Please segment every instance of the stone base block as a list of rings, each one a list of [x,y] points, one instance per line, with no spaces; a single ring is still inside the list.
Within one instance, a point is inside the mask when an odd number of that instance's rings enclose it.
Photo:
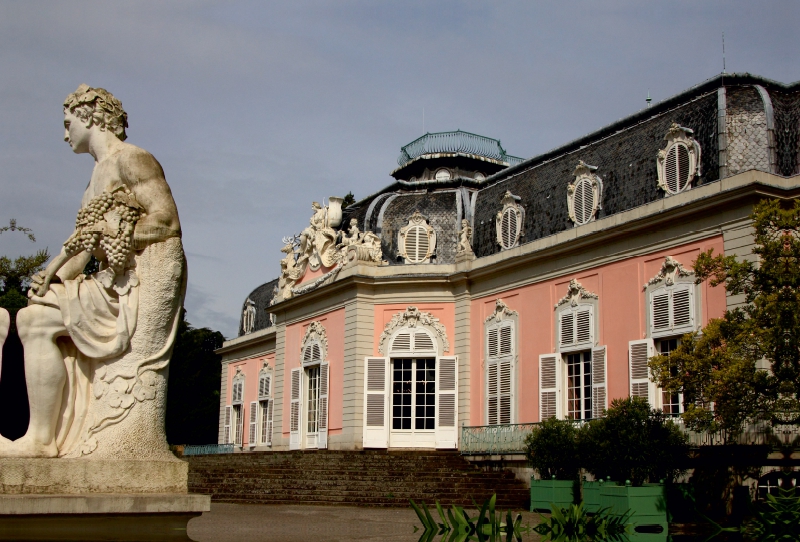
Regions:
[[[96,493],[85,495],[0,495],[0,540],[41,541],[164,541],[191,540],[186,533],[186,526],[190,519],[210,510],[210,496],[190,494],[106,494]]]
[[[0,494],[8,495],[31,494],[76,494],[99,493],[131,494],[140,493],[186,493],[188,480],[188,462],[174,458],[162,461],[142,460],[107,460],[48,458],[0,458]]]

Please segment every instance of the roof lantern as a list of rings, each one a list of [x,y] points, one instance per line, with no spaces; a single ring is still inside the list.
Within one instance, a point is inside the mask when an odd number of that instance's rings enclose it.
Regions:
[[[480,180],[507,167],[523,162],[523,158],[509,155],[502,146],[499,140],[460,130],[446,132],[428,133],[402,147],[398,163],[399,167],[392,172],[393,178],[411,181],[432,181],[446,182],[459,177],[473,178]]]

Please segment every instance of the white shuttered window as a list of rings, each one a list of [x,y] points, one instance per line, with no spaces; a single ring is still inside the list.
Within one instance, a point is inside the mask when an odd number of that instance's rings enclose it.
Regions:
[[[232,407],[229,405],[225,407],[225,413],[223,431],[223,444],[229,444],[233,442],[231,437]]]
[[[499,323],[488,326],[486,330],[487,378],[486,408],[488,425],[509,424],[514,423],[514,389],[515,329],[514,320],[506,320]]]
[[[594,309],[592,305],[579,305],[578,307],[566,309],[559,313],[558,320],[558,332],[559,348],[561,351],[582,349],[593,346],[594,342],[594,320],[593,316]]]
[[[694,302],[693,304],[694,284],[690,283],[680,283],[673,286],[659,288],[650,292],[650,337],[659,337],[677,335],[694,331],[695,327]]]
[[[329,363],[320,363],[319,390],[318,423],[318,448],[322,449],[327,448],[328,426],[329,368]]]
[[[607,354],[607,350],[605,346],[601,346],[593,349],[592,354],[592,418],[601,418],[604,410],[607,409],[607,370],[606,366]]]
[[[250,402],[248,411],[249,421],[248,446],[252,447],[256,446],[257,442],[258,422],[258,402],[254,401]]]

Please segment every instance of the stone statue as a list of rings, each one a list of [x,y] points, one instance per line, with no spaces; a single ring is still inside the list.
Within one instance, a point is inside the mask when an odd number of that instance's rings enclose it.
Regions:
[[[363,237],[363,235],[358,227],[358,220],[354,218],[350,220],[350,226],[347,233],[342,232],[342,240],[337,246],[338,249],[343,249],[346,251],[347,247],[360,243]]]
[[[120,101],[104,89],[82,85],[64,101],[65,137],[75,153],[89,153],[96,163],[76,220],[76,229],[46,269],[32,278],[28,306],[17,313],[17,326],[24,349],[26,381],[30,405],[30,421],[27,433],[14,443],[0,436],[0,455],[8,457],[86,457],[93,459],[165,460],[170,456],[164,432],[167,373],[186,287],[186,266],[181,240],[181,228],[177,209],[161,166],[151,154],[126,142],[127,116]],[[81,273],[92,254],[100,261],[100,272],[87,276]]]
[[[255,304],[252,300],[248,298],[245,302],[245,307],[243,311],[242,326],[244,334],[252,333],[255,323],[256,311]]]
[[[473,232],[473,229],[470,225],[468,220],[462,219],[462,225],[461,229],[459,233],[459,239],[458,244],[457,253],[472,253],[471,241]]]

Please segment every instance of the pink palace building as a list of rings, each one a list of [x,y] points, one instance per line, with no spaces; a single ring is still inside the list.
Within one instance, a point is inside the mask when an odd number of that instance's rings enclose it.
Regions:
[[[677,416],[683,408],[681,396],[662,393],[648,378],[647,357],[676,348],[682,334],[694,331],[744,300],[695,281],[691,264],[704,250],[750,258],[753,239],[749,217],[754,203],[765,198],[795,199],[800,191],[800,85],[787,85],[748,74],[725,74],[542,155],[522,160],[508,154],[497,140],[465,132],[428,133],[403,147],[390,184],[346,208],[336,196],[325,206],[317,204],[307,227],[299,217],[293,228],[306,228],[288,241],[273,272],[280,277],[255,288],[244,302],[239,336],[223,345],[219,440],[242,451],[329,448],[469,449],[480,435],[489,433],[513,440],[516,426],[555,416],[581,420],[599,417],[614,397],[645,396],[652,405]]]

